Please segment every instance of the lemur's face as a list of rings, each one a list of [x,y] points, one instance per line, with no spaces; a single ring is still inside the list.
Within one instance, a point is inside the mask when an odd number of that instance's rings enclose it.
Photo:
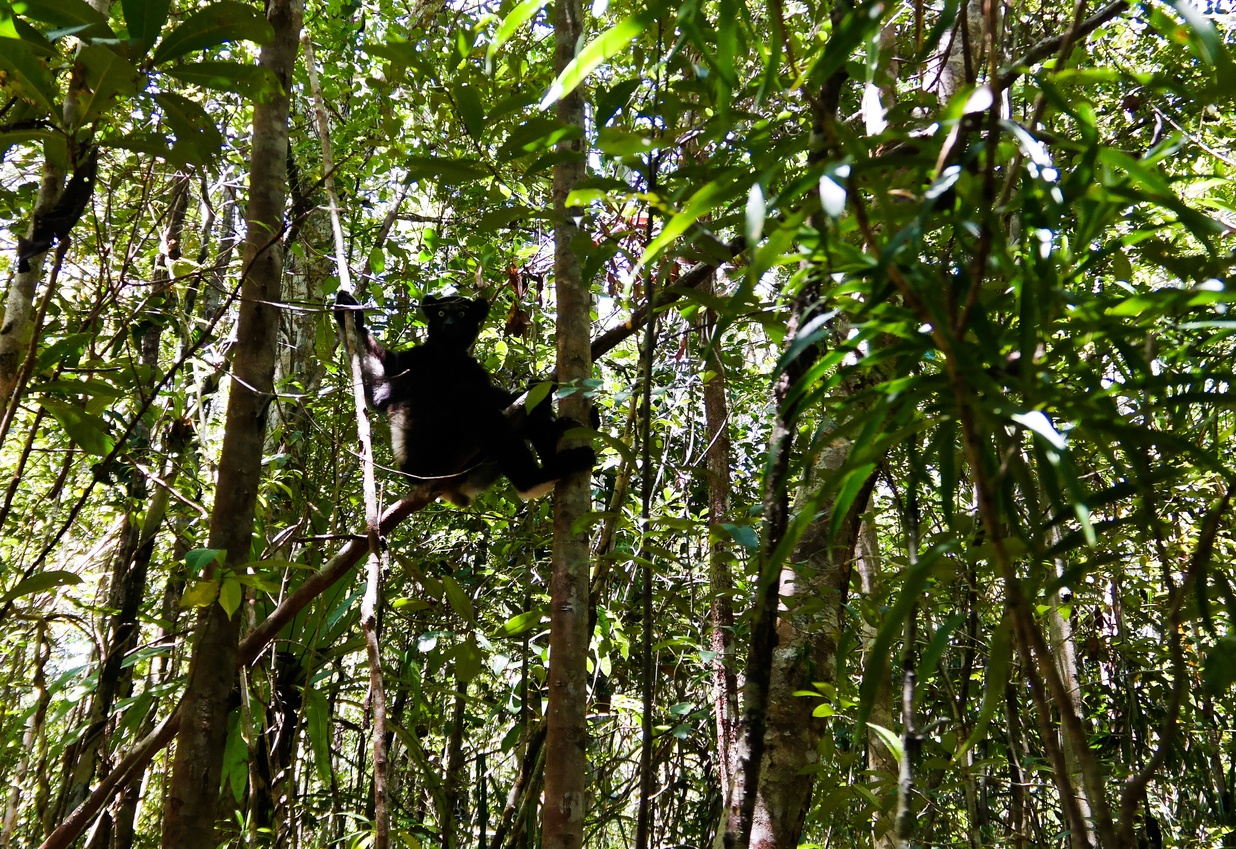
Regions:
[[[466,349],[470,347],[477,337],[489,310],[489,303],[483,299],[472,300],[456,296],[441,298],[427,295],[421,307],[428,324],[428,342],[437,345],[444,345]]]

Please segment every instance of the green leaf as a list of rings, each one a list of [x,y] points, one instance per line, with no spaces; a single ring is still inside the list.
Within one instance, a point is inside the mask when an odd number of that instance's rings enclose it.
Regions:
[[[191,164],[202,165],[213,159],[223,147],[224,139],[214,121],[200,104],[178,94],[164,92],[154,96],[156,101],[162,107],[167,122],[176,138],[172,148],[172,152]]]
[[[479,140],[483,137],[485,126],[485,114],[483,105],[479,94],[474,87],[464,84],[458,84],[452,87],[452,93],[462,121],[469,135],[475,139]]]
[[[108,109],[118,97],[131,97],[136,94],[139,72],[137,68],[111,48],[98,45],[87,45],[78,55],[85,72],[86,89],[79,97],[78,127],[89,124]]]
[[[193,583],[181,596],[180,607],[186,609],[195,607],[203,608],[212,604],[218,596],[219,588],[218,582],[211,580],[204,580]]]
[[[491,174],[491,170],[476,159],[450,159],[431,156],[412,156],[407,159],[405,163],[409,176],[415,179],[427,179],[446,185],[450,185],[483,178]]]
[[[651,154],[657,147],[653,139],[644,133],[615,128],[602,128],[597,135],[596,147],[603,153],[609,156],[619,157]]]
[[[2,597],[4,605],[19,597],[43,592],[63,586],[81,584],[82,578],[75,573],[63,570],[51,570],[33,575],[20,581]]]
[[[446,599],[455,613],[467,623],[473,624],[475,615],[471,600],[452,576],[448,574],[442,576],[442,582]]]
[[[1236,637],[1225,637],[1207,652],[1202,671],[1202,679],[1205,687],[1212,695],[1221,696],[1236,683]]]
[[[78,36],[115,37],[107,25],[107,18],[83,0],[17,0],[11,4],[15,12],[27,18],[48,23],[59,29],[75,29]]]
[[[709,212],[720,202],[730,196],[734,185],[719,180],[715,180],[706,184],[691,196],[682,210],[675,214],[645,250],[639,262],[640,267],[644,266],[662,250],[685,232],[701,217]]]
[[[481,670],[483,657],[474,637],[470,637],[456,646],[454,651],[455,669],[456,675],[461,682],[466,683],[474,679]]]
[[[221,549],[195,549],[186,553],[184,559],[192,575],[201,574],[213,567],[224,563],[226,551]]]
[[[966,613],[956,613],[946,619],[935,632],[921,656],[918,663],[917,672],[920,682],[925,682],[931,679],[935,672],[939,658],[948,644],[952,632],[966,620]]]
[[[904,749],[901,738],[898,734],[884,727],[868,722],[867,727],[872,730],[894,756],[898,764],[902,762],[904,755]]]
[[[542,381],[530,387],[527,392],[524,406],[526,411],[530,411],[536,408],[541,402],[545,400],[555,387],[553,381]]]
[[[192,52],[234,41],[247,40],[263,46],[273,38],[273,29],[265,17],[252,6],[235,0],[220,0],[190,15],[161,41],[152,58],[153,64],[159,65]]]
[[[17,20],[11,7],[7,0],[0,0],[0,39],[17,39],[20,37],[17,27]]]
[[[207,89],[224,92],[233,92],[259,102],[267,102],[279,89],[278,81],[272,72],[264,66],[242,64],[237,62],[218,60],[207,60],[201,62],[181,64],[167,71],[168,75],[181,81]]]
[[[759,546],[759,537],[754,528],[748,525],[737,525],[729,523],[722,523],[718,526],[737,544],[750,551],[756,551]]]
[[[168,19],[170,0],[122,0],[122,8],[130,37],[137,41],[142,55],[148,53]]]
[[[329,786],[333,779],[331,758],[332,746],[330,725],[331,716],[325,690],[307,685],[303,690],[307,732],[309,737],[310,747],[314,754],[315,769],[322,785]]]
[[[983,700],[977,721],[972,732],[953,756],[955,762],[967,751],[984,738],[989,724],[997,709],[1004,701],[1006,686],[1008,682],[1011,662],[1011,618],[1007,615],[996,628],[992,634],[985,673]]]
[[[521,635],[537,627],[543,617],[543,611],[534,610],[519,614],[507,620],[501,627],[499,631],[499,637],[512,637]]]
[[[634,78],[616,83],[612,87],[600,91],[594,96],[595,106],[595,112],[594,119],[598,127],[605,127],[609,121],[629,100],[633,92],[643,83],[642,79]]]
[[[32,104],[39,109],[43,116],[56,120],[59,112],[56,105],[58,91],[47,68],[31,46],[24,41],[5,38],[0,40],[0,68],[16,96]]]
[[[219,602],[230,620],[239,607],[243,599],[243,586],[238,577],[224,572],[225,576],[219,586]]]
[[[549,0],[522,0],[503,20],[498,29],[486,52],[486,63],[487,73],[492,73],[493,58],[498,50],[508,41],[521,26],[529,20],[547,4]]]
[[[607,30],[583,48],[561,73],[551,86],[537,108],[545,110],[579,86],[595,68],[626,49],[631,40],[639,36],[654,20],[653,11],[646,9],[638,14],[622,21]]]
[[[86,412],[79,407],[40,397],[39,404],[55,417],[73,442],[90,454],[102,457],[109,455],[115,447],[114,441],[109,434],[106,422],[99,416]]]
[[[249,747],[245,739],[243,731],[244,725],[238,710],[232,714],[230,726],[225,747],[222,776],[223,788],[230,789],[235,799],[239,801],[243,798],[248,779],[248,757]]]
[[[816,58],[804,71],[793,87],[798,90],[810,81],[822,83],[843,67],[854,52],[880,24],[884,14],[891,6],[881,0],[866,0],[849,12],[834,31],[822,50],[816,51]]]
[[[129,393],[105,382],[90,380],[57,380],[39,386],[37,391],[45,393],[52,393],[60,395],[87,395],[115,399],[126,397]]]

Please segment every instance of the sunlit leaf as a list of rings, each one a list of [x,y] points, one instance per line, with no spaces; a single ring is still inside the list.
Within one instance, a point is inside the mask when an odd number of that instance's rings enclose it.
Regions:
[[[651,10],[645,10],[620,22],[604,32],[586,46],[561,72],[537,107],[544,110],[578,87],[593,70],[627,48],[631,40],[639,36],[655,18]]]
[[[274,35],[271,25],[255,6],[237,0],[215,0],[217,1],[189,15],[160,41],[152,59],[153,64],[159,65],[193,52],[227,43],[246,40],[261,45],[268,43]]]

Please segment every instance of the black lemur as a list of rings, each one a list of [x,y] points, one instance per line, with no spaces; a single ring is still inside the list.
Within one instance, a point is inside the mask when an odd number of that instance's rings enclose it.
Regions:
[[[557,444],[564,431],[579,425],[570,419],[555,419],[548,397],[529,412],[519,408],[509,415],[506,410],[518,396],[498,387],[470,352],[490,309],[485,299],[426,296],[421,306],[428,328],[426,342],[406,350],[392,352],[379,344],[367,330],[360,306],[349,293],[339,292],[334,313],[342,329],[350,314],[360,350],[363,383],[368,405],[388,415],[393,453],[401,471],[458,506],[467,506],[473,497],[491,486],[500,475],[507,477],[524,500],[546,494],[561,477],[592,468],[597,458],[590,446],[558,450]],[[537,449],[540,465],[528,445],[529,441]]]

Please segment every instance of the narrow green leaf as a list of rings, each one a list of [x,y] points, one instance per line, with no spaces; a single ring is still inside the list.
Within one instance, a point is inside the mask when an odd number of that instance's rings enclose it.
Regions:
[[[7,0],[0,0],[0,39],[18,39],[20,36],[16,25],[17,23],[12,7]]]
[[[112,385],[101,381],[91,380],[66,380],[62,379],[39,385],[37,391],[45,393],[53,393],[59,395],[89,395],[95,397],[116,399],[127,397],[129,393]]]
[[[252,6],[235,0],[220,0],[186,18],[161,41],[152,58],[154,64],[159,65],[192,52],[235,41],[248,40],[263,46],[273,38],[273,29],[265,17]]]
[[[614,128],[602,128],[597,135],[596,147],[603,153],[609,156],[618,157],[646,154],[653,152],[657,146],[652,138],[643,133]]]
[[[543,401],[547,398],[554,388],[554,383],[551,381],[542,381],[530,387],[527,392],[524,404],[526,412],[534,409]]]
[[[750,551],[756,551],[759,546],[759,538],[754,528],[748,525],[737,525],[729,523],[723,523],[718,526],[727,533],[734,542]]]
[[[896,760],[900,764],[904,756],[904,747],[900,736],[891,730],[873,723],[868,722],[866,727],[870,728],[885,745]]]
[[[472,624],[475,617],[473,603],[452,575],[442,575],[442,582],[446,598],[452,609],[465,623]]]
[[[61,570],[51,570],[36,574],[22,580],[3,596],[3,603],[7,603],[19,597],[43,592],[63,586],[79,584],[83,581],[80,576],[72,572]]]
[[[639,262],[640,267],[645,265],[668,245],[683,234],[701,217],[712,210],[715,206],[729,195],[734,186],[720,181],[712,181],[705,185],[691,196],[682,210],[676,213],[647,247]]]
[[[503,637],[511,637],[518,636],[531,630],[539,624],[543,616],[543,612],[539,610],[534,610],[519,614],[507,620],[500,628],[499,635]]]
[[[628,101],[633,92],[645,81],[637,78],[616,82],[612,87],[597,92],[594,97],[595,105],[595,119],[597,126],[604,127],[609,121]]]
[[[842,67],[861,44],[880,24],[884,14],[891,6],[881,0],[865,0],[850,11],[834,31],[822,50],[817,51],[815,61],[808,66],[794,85],[795,90],[811,81],[822,83]]]
[[[457,645],[454,652],[455,668],[456,675],[461,682],[466,683],[474,679],[480,672],[482,665],[483,657],[474,637],[469,636],[469,638]]]
[[[39,398],[39,404],[56,418],[72,441],[88,453],[97,456],[107,456],[115,447],[114,441],[109,434],[107,424],[101,417],[87,412],[79,407],[46,398]]]
[[[137,41],[142,55],[148,53],[167,22],[170,0],[122,0],[122,8],[130,37]]]
[[[307,686],[303,688],[306,725],[311,750],[313,751],[315,771],[323,785],[329,786],[333,778],[333,773],[331,757],[332,747],[330,728],[331,715],[325,691],[316,687]]]
[[[1207,651],[1202,671],[1202,681],[1207,691],[1213,696],[1221,696],[1236,683],[1236,638],[1225,637]]]
[[[193,549],[186,553],[184,559],[192,575],[201,574],[211,567],[223,564],[226,551],[221,549],[204,549]]]
[[[248,779],[248,758],[249,748],[244,735],[244,725],[239,711],[232,713],[230,726],[225,746],[222,777],[223,789],[229,789],[237,801],[242,800]]]
[[[492,73],[492,61],[497,52],[514,34],[521,26],[529,20],[547,4],[549,0],[522,0],[503,20],[487,50],[486,57],[486,64],[487,72]]]
[[[537,108],[544,110],[578,87],[595,68],[626,49],[631,40],[640,35],[654,19],[652,11],[647,9],[620,22],[604,32],[581,50],[556,79]]]
[[[469,135],[478,140],[483,137],[485,126],[485,112],[481,98],[476,88],[465,84],[458,84],[452,87],[452,93],[459,112],[460,117]]]
[[[1007,615],[996,628],[992,635],[988,655],[988,662],[985,674],[983,699],[978,719],[971,734],[954,754],[955,761],[985,737],[988,726],[998,707],[1004,702],[1005,688],[1008,682],[1011,662],[1011,620]]]

